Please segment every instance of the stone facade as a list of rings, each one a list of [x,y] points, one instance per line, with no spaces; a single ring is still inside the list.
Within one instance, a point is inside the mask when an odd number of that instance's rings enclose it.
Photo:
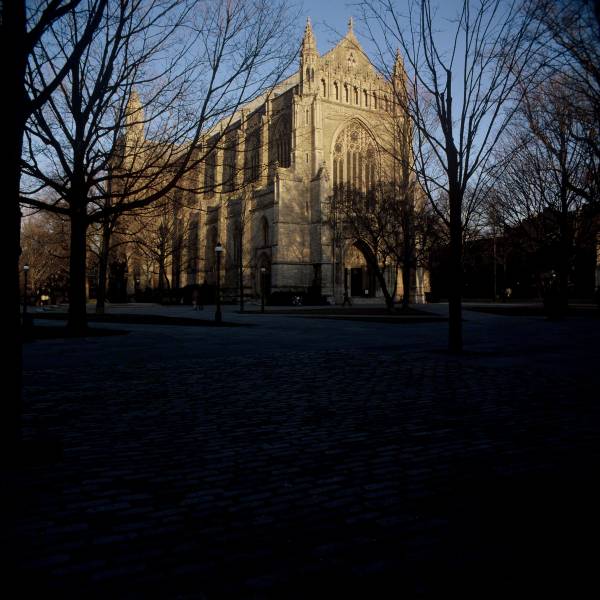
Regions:
[[[375,180],[391,177],[390,151],[409,153],[410,148],[395,148],[390,122],[405,118],[394,104],[391,84],[376,71],[360,46],[350,23],[347,33],[334,48],[322,55],[318,54],[315,38],[309,20],[303,38],[298,71],[277,87],[220,124],[202,140],[206,150],[214,147],[194,178],[203,191],[184,204],[194,206],[178,255],[172,266],[172,282],[178,285],[216,281],[215,247],[219,241],[224,246],[220,282],[225,298],[238,295],[241,268],[245,295],[258,296],[264,284],[269,292],[314,293],[341,303],[345,287],[355,296],[379,296],[380,292],[356,240],[344,239],[334,245],[329,209],[334,186],[346,182],[366,190]],[[414,301],[422,301],[426,284],[424,274],[417,269]],[[397,294],[402,294],[402,277],[388,269],[387,275],[393,289],[393,278],[398,277]],[[399,56],[393,76],[401,78],[404,74]],[[140,285],[140,272],[130,268],[131,279]]]

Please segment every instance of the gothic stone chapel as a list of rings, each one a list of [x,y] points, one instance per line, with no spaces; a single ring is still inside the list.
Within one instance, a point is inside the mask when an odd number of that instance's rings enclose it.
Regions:
[[[185,233],[177,259],[171,263],[171,287],[216,282],[216,247],[219,242],[224,247],[220,272],[223,297],[233,299],[238,295],[241,263],[245,295],[258,297],[264,285],[266,293],[310,293],[340,304],[345,290],[353,297],[378,297],[381,291],[364,255],[365,245],[359,240],[334,235],[329,212],[333,192],[340,183],[366,190],[379,179],[385,179],[392,168],[389,150],[410,154],[410,148],[395,148],[389,118],[405,118],[394,104],[391,84],[374,69],[354,34],[351,20],[346,34],[333,49],[320,56],[309,19],[306,26],[301,48],[299,70],[269,93],[262,96],[216,126],[213,131],[228,123],[219,143],[195,175],[204,189],[194,200],[198,208],[191,227]],[[145,285],[156,287],[156,281],[144,277],[136,263],[134,254],[130,259],[128,290],[132,293]],[[417,269],[411,301],[423,301],[425,277],[422,270]],[[390,267],[386,271],[391,290],[397,277],[397,295],[402,296],[402,277]],[[399,55],[394,68],[394,77],[405,77]],[[204,142],[210,144],[210,132]]]

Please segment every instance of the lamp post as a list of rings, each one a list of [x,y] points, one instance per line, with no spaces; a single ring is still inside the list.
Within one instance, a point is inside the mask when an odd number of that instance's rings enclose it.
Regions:
[[[265,309],[265,291],[266,273],[267,269],[264,266],[260,268],[261,274],[261,313],[264,313]]]
[[[28,272],[30,268],[26,263],[23,267],[24,277],[23,305],[23,326],[28,326],[27,304],[27,300],[28,278]]]
[[[220,271],[221,255],[224,249],[223,248],[219,241],[215,248],[217,264],[216,292],[216,307],[215,320],[218,324],[222,322],[221,306],[220,297]]]
[[[344,267],[344,291],[343,306],[347,305],[351,306],[351,303],[348,290],[348,268]]]

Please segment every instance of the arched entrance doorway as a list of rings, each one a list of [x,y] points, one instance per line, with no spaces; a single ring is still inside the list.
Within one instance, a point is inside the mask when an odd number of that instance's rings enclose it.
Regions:
[[[347,247],[344,256],[344,291],[353,297],[375,297],[377,292],[377,282],[375,273],[366,257],[372,258],[372,252],[362,241],[356,241]]]

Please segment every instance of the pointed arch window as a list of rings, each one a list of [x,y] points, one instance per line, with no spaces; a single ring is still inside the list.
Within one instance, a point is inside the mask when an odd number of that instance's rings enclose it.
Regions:
[[[260,169],[260,135],[259,131],[256,131],[250,135],[246,144],[245,170],[246,172],[246,182],[256,181],[259,177]]]
[[[236,146],[235,139],[228,139],[224,154],[223,175],[222,173],[223,181],[223,189],[225,192],[229,192],[233,191],[235,187],[236,167]]]
[[[326,90],[327,91],[326,81],[323,78],[321,81],[322,91],[323,98],[327,96]]]
[[[261,241],[263,247],[267,247],[270,242],[270,237],[269,224],[267,218],[263,216],[261,219],[261,225],[260,229]]]
[[[378,158],[375,141],[366,128],[359,121],[353,120],[338,134],[333,146],[333,162],[332,167],[334,188],[339,190],[341,186],[354,188],[363,192],[367,192],[373,188],[376,182],[376,175],[378,168]]]
[[[337,81],[335,82],[334,83],[334,90],[335,100],[338,101],[339,101],[339,86]]]
[[[204,185],[205,193],[207,197],[213,197],[215,190],[216,160],[216,151],[214,150],[207,156],[205,164]]]
[[[283,121],[277,126],[274,137],[274,146],[272,150],[276,161],[278,162],[280,167],[287,168],[290,166],[291,160],[290,144],[291,140],[291,136],[289,128],[286,121]]]

